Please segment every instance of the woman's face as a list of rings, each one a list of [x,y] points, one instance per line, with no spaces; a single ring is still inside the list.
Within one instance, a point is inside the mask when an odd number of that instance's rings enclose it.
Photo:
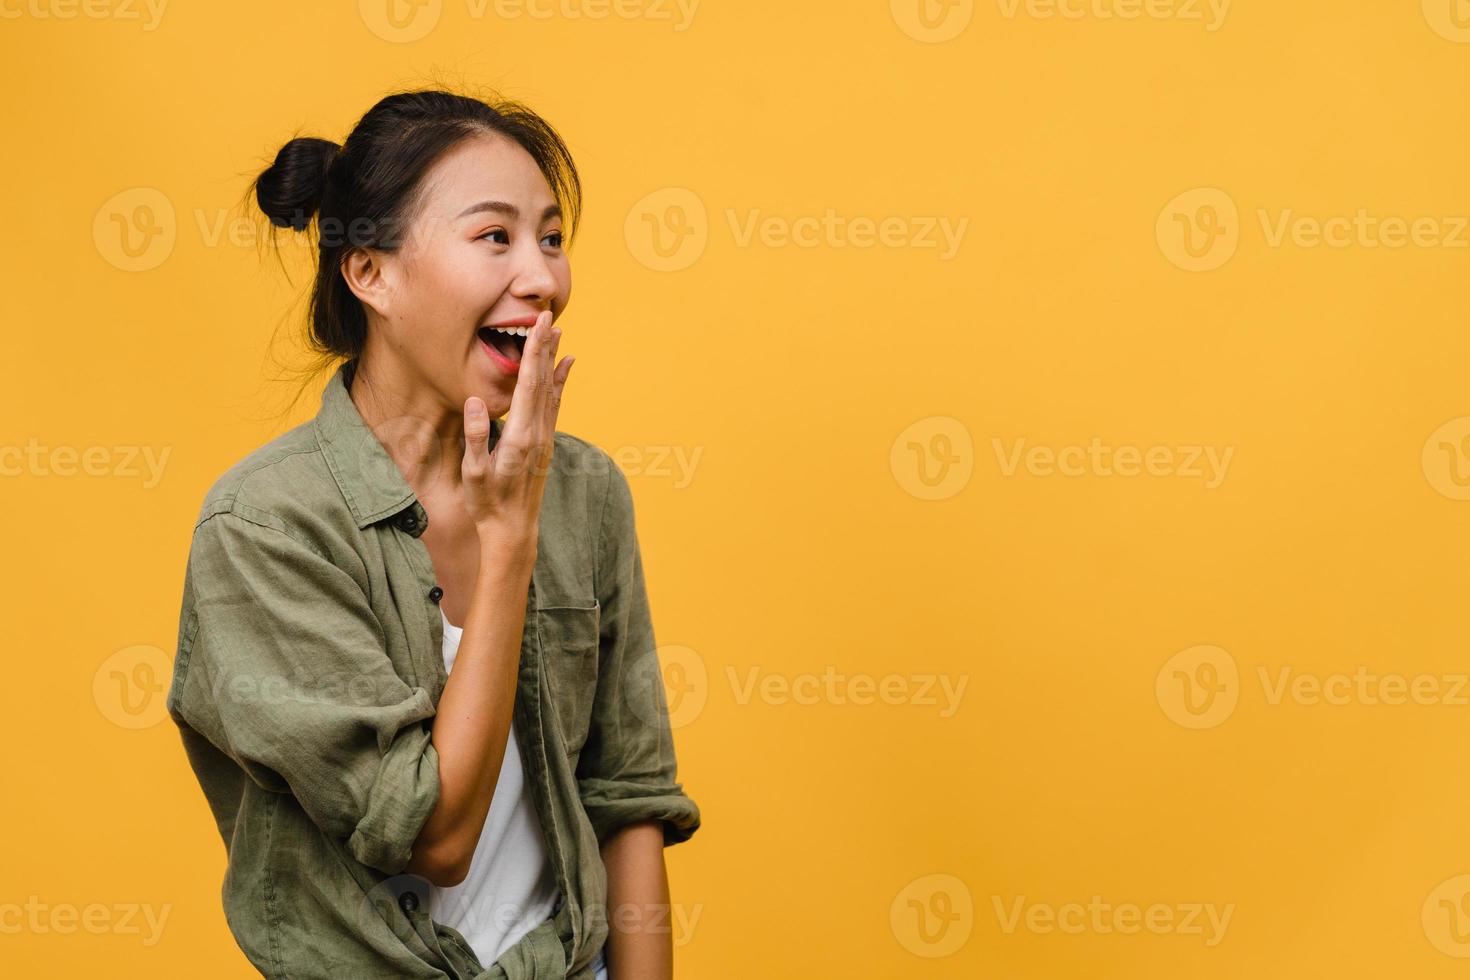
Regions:
[[[343,272],[370,310],[368,349],[374,373],[389,372],[403,384],[428,388],[440,395],[447,409],[457,414],[470,394],[484,398],[492,418],[508,411],[524,339],[489,330],[490,325],[529,327],[541,310],[550,310],[555,320],[565,308],[571,292],[570,264],[562,240],[563,221],[550,187],[530,155],[512,140],[497,134],[467,138],[440,158],[425,177],[423,195],[402,247],[394,252],[370,251],[370,258],[352,256]],[[378,265],[376,277],[367,266]]]

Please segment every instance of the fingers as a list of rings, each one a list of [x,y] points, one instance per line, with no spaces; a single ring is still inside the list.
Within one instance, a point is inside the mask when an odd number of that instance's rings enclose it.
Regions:
[[[546,330],[541,343],[537,347],[534,367],[536,377],[538,394],[542,396],[539,402],[544,406],[546,400],[545,396],[549,394],[553,371],[553,366],[559,345],[561,334],[560,329],[552,326],[552,316],[550,312],[543,312]]]
[[[464,408],[464,429],[466,441],[464,464],[474,472],[483,472],[484,466],[488,459],[487,447],[490,425],[487,406],[481,398],[472,395],[466,401]]]
[[[559,344],[561,331],[552,325],[552,313],[542,310],[528,335],[519,370],[507,424],[508,432],[513,427],[526,433],[529,443],[550,443],[554,430],[555,412],[550,410],[556,389],[552,366]]]

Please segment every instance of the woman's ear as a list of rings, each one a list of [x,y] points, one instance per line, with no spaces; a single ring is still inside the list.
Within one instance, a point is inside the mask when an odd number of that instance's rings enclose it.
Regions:
[[[349,250],[342,259],[341,274],[349,288],[360,301],[384,318],[388,317],[391,291],[387,279],[382,255],[369,247],[356,247]]]

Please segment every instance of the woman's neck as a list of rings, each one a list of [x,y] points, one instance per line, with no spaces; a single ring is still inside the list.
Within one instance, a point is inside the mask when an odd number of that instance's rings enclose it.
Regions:
[[[375,368],[359,358],[350,376],[349,395],[361,416],[406,480],[420,497],[429,495],[429,489],[459,488],[464,441],[462,412],[448,408],[429,386]]]

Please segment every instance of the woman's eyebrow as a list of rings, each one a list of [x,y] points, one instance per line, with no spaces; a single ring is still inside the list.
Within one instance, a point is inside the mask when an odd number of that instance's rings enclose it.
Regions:
[[[520,218],[520,211],[518,207],[510,203],[496,200],[486,200],[470,206],[456,216],[456,220],[472,214],[489,211],[503,214],[512,220]],[[561,210],[558,204],[552,204],[543,210],[540,218],[543,223],[552,218],[561,216]]]

